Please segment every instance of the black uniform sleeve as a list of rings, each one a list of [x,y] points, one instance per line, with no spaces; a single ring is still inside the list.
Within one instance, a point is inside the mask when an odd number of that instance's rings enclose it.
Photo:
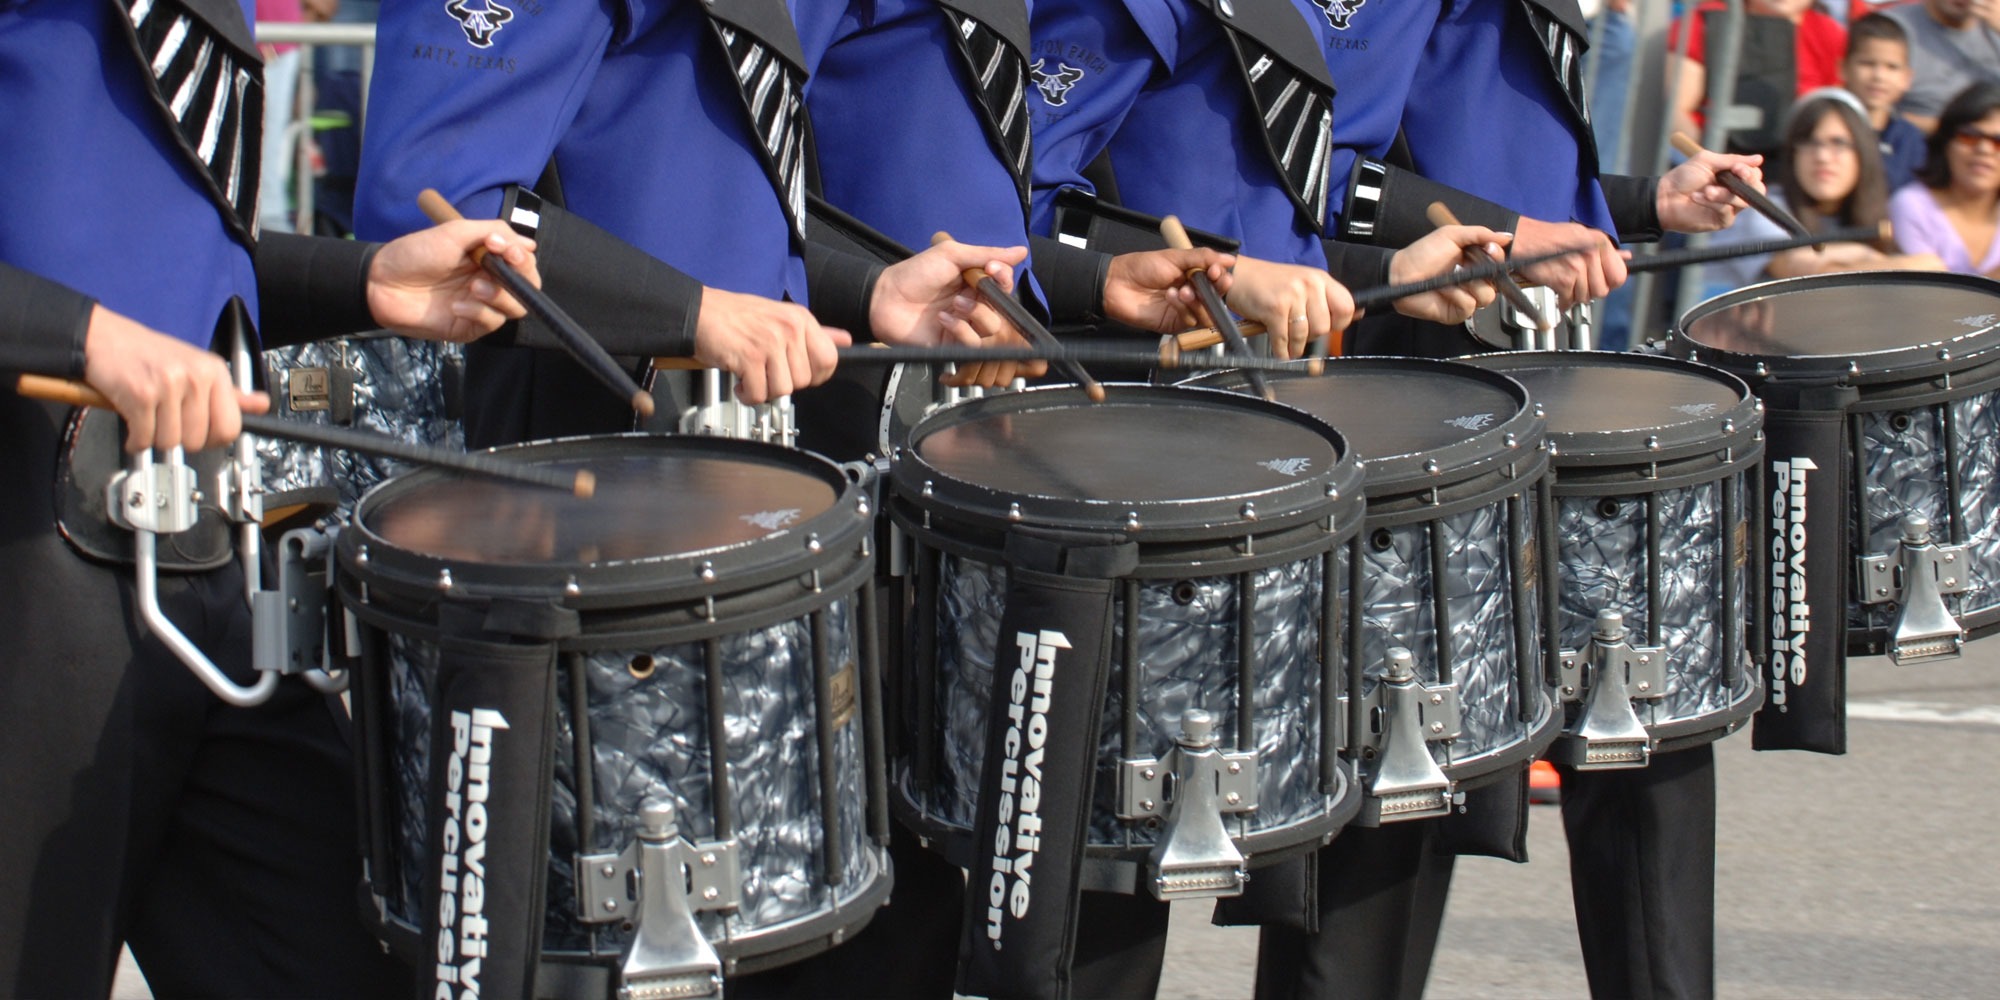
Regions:
[[[260,304],[258,326],[261,343],[267,348],[299,344],[378,328],[366,301],[367,273],[380,244],[278,232],[264,234],[257,242],[254,258]]]
[[[873,339],[869,307],[878,280],[884,268],[876,261],[845,251],[827,243],[807,241],[804,256],[811,312],[822,324],[850,331],[857,343]]]
[[[1435,229],[1425,213],[1432,202],[1443,202],[1462,224],[1484,226],[1500,232],[1512,232],[1518,223],[1519,213],[1398,167],[1363,157],[1357,162],[1350,178],[1338,237],[1343,240],[1393,248],[1405,247]]]
[[[1059,324],[1095,325],[1104,322],[1103,303],[1112,255],[1066,244],[1054,238],[1030,235],[1033,272],[1045,295],[1052,319]]]
[[[81,379],[85,368],[84,344],[95,300],[63,285],[0,262],[0,369]]]
[[[1351,289],[1362,289],[1382,286],[1390,283],[1390,266],[1395,250],[1389,247],[1372,246],[1336,240],[1324,240],[1323,244],[1330,274],[1343,285]]]
[[[703,288],[700,282],[584,219],[518,186],[508,188],[500,215],[519,233],[537,240],[537,265],[547,296],[614,356],[692,356]],[[498,345],[557,349],[562,345],[548,325],[532,315],[507,324],[486,340]]]
[[[1663,233],[1663,227],[1659,219],[1656,197],[1660,178],[1608,174],[1600,176],[1600,182],[1620,243],[1658,241]]]

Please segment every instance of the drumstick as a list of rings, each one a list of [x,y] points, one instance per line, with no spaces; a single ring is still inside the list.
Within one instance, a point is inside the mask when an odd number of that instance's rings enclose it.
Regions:
[[[1628,272],[1660,271],[1740,257],[1767,254],[1809,246],[1820,249],[1824,243],[1877,241],[1888,238],[1889,223],[1885,221],[1876,227],[1851,227],[1795,237],[1720,246],[1681,248],[1634,259],[1627,264]]]
[[[1203,268],[1193,268],[1188,273],[1188,279],[1230,352],[1249,357],[1249,346],[1235,320]],[[1170,248],[1186,250],[1194,247],[1186,230],[1176,216],[1167,215],[1160,221],[1160,230]],[[1267,400],[1275,400],[1274,395],[1262,377],[1255,369],[1250,369],[1249,376],[1251,386],[1255,393]]]
[[[243,429],[250,434],[368,454],[443,468],[467,474],[568,491],[585,500],[595,495],[596,477],[589,469],[567,474],[478,454],[465,454],[414,444],[369,431],[291,421],[271,416],[246,413],[241,415]],[[24,373],[18,378],[16,389],[24,397],[78,406],[115,409],[109,398],[89,385],[74,381]]]
[[[979,269],[969,268],[962,272],[963,280],[978,292],[982,300],[999,312],[1022,333],[1029,343],[1045,348],[1060,347],[1057,339],[1044,327],[1014,298],[1005,292],[993,278]],[[1104,401],[1104,389],[1082,366],[1071,361],[1061,365],[1063,371],[1084,388],[1087,396],[1094,402]],[[933,246],[953,239],[947,232],[939,231],[932,236]]]
[[[632,408],[643,417],[653,416],[655,402],[582,327],[541,290],[530,283],[500,256],[487,253],[483,246],[473,249],[475,259],[531,312],[551,329],[565,350],[593,376],[628,399]],[[432,221],[440,224],[463,218],[453,205],[434,189],[426,188],[418,197],[419,206]]]
[[[1795,236],[1802,237],[1811,236],[1810,231],[1797,219],[1763,193],[1758,191],[1732,172],[1717,172],[1717,181],[1768,219]],[[1690,158],[1696,157],[1704,148],[1684,133],[1675,131],[1669,139],[1675,150]],[[1816,250],[1824,250],[1823,243],[1811,243]]]
[[[1513,307],[1530,321],[1536,330],[1545,333],[1553,328],[1553,324],[1540,311],[1518,283],[1509,275],[1503,272],[1493,279],[1496,289]],[[1432,202],[1427,209],[1427,218],[1437,227],[1461,225],[1459,221],[1447,206],[1441,202]],[[1488,263],[1492,258],[1473,248],[1465,248],[1462,257],[1466,264]]]

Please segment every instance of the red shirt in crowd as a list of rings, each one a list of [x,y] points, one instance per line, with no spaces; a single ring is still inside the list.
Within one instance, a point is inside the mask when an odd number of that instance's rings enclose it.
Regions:
[[[1815,7],[1807,10],[1795,27],[1796,96],[1823,87],[1841,85],[1841,65],[1847,45],[1847,31],[1838,21]],[[1686,56],[1695,62],[1705,64],[1705,12],[1726,10],[1726,5],[1718,0],[1697,5],[1691,16],[1681,19],[1691,24]],[[1679,52],[1679,24],[1677,20],[1668,32],[1669,53]],[[1697,125],[1703,124],[1701,111],[1697,110],[1694,116]]]

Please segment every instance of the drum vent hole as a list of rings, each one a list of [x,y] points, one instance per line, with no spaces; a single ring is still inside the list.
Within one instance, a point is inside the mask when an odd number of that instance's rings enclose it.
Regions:
[[[1371,546],[1374,551],[1381,552],[1388,551],[1393,545],[1393,534],[1388,528],[1377,528],[1371,534],[1369,540]]]
[[[641,653],[632,657],[628,665],[629,672],[635,679],[644,680],[650,677],[654,673],[656,665],[652,655]]]
[[[1172,589],[1172,598],[1178,604],[1184,606],[1192,604],[1199,595],[1198,587],[1193,581],[1183,580],[1175,583]]]
[[[1609,519],[1617,517],[1620,511],[1620,504],[1615,498],[1601,498],[1598,502],[1598,513],[1601,518]]]
[[[1906,412],[1897,412],[1890,415],[1888,422],[1892,430],[1899,433],[1906,432],[1910,429],[1913,423],[1912,417]]]

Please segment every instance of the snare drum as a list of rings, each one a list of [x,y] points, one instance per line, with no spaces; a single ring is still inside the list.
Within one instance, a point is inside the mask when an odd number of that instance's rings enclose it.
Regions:
[[[1845,597],[1813,617],[1812,627],[1826,635],[1845,625],[1847,652],[1888,654],[1899,662],[1957,656],[1965,637],[1988,634],[2000,622],[2000,370],[2000,286],[1978,277],[1912,272],[1874,272],[1773,281],[1719,296],[1692,309],[1674,333],[1673,354],[1713,364],[1744,378],[1772,408],[1770,459],[1787,492],[1771,551],[1789,563],[1793,512],[1813,546],[1839,551],[1825,579]],[[1841,513],[1831,532],[1805,532],[1808,497]],[[1822,444],[1796,440],[1795,429],[1815,417],[1830,434]],[[1774,648],[1806,638],[1790,619],[1772,633]],[[1798,592],[1818,597],[1818,582],[1801,577]]]
[[[872,506],[859,471],[799,451],[751,442],[631,435],[545,442],[499,452],[544,466],[595,470],[596,498],[423,472],[396,477],[366,495],[339,541],[339,594],[362,651],[353,704],[361,762],[369,883],[383,940],[430,968],[442,869],[459,865],[473,826],[456,839],[440,796],[458,791],[463,735],[441,718],[458,684],[515,670],[546,694],[545,712],[508,714],[506,740],[531,741],[546,729],[539,821],[485,824],[495,851],[533,843],[522,881],[538,889],[527,958],[492,950],[488,961],[531,961],[539,940],[541,995],[584,995],[665,983],[706,989],[714,975],[782,964],[837,943],[865,923],[888,894],[886,781],[870,588]]]
[[[463,451],[465,446],[459,398],[463,375],[463,348],[459,345],[384,335],[312,343],[266,351],[264,356],[273,411],[296,420],[362,427],[411,443]],[[347,511],[366,490],[408,467],[403,461],[259,436],[256,447],[262,460],[267,510],[277,511],[297,503],[331,503]]]
[[[1580,770],[1645,766],[1653,753],[1683,748],[1725,736],[1746,721],[1762,696],[1758,672],[1751,668],[1751,558],[1764,536],[1748,514],[1756,492],[1751,483],[1763,453],[1762,410],[1743,382],[1717,369],[1667,358],[1610,353],[1565,351],[1491,354],[1467,360],[1518,379],[1547,416],[1555,479],[1561,696],[1571,706],[1568,723],[1551,756]]]
[[[1557,735],[1561,720],[1552,697],[1553,655],[1546,638],[1552,630],[1540,583],[1552,566],[1552,552],[1541,545],[1550,508],[1543,419],[1517,381],[1461,362],[1347,357],[1327,363],[1324,375],[1286,374],[1268,378],[1277,400],[1324,418],[1345,433],[1366,467],[1367,521],[1353,544],[1352,575],[1341,585],[1356,627],[1348,637],[1358,696],[1351,700],[1350,752],[1360,760],[1369,790],[1360,821],[1373,824],[1441,815],[1452,809],[1457,793],[1523,770]],[[1243,374],[1229,371],[1198,380],[1206,384],[1243,386]]]
[[[1119,537],[1137,543],[1137,568],[1113,582],[1109,682],[1096,739],[1097,763],[1082,882],[1085,888],[1170,898],[1240,892],[1242,859],[1250,865],[1324,843],[1359,806],[1350,768],[1339,759],[1343,673],[1340,615],[1322,581],[1344,577],[1345,542],[1360,526],[1360,474],[1339,435],[1316,417],[1231,393],[1112,384],[1106,402],[1093,404],[1073,386],[1030,389],[960,402],[919,421],[893,457],[891,517],[911,543],[912,646],[904,653],[905,758],[898,763],[895,801],[910,826],[959,864],[969,867],[996,660],[1015,648],[1000,635],[1009,571],[1005,550],[1012,529],[1043,529]],[[1194,816],[1175,802],[1174,762],[1190,731],[1210,726],[1221,745],[1219,815]],[[1203,827],[1227,835],[1215,848],[1238,863],[1207,859],[1229,885],[1187,886],[1164,874],[1159,858],[1185,858],[1195,837],[1175,832]]]

